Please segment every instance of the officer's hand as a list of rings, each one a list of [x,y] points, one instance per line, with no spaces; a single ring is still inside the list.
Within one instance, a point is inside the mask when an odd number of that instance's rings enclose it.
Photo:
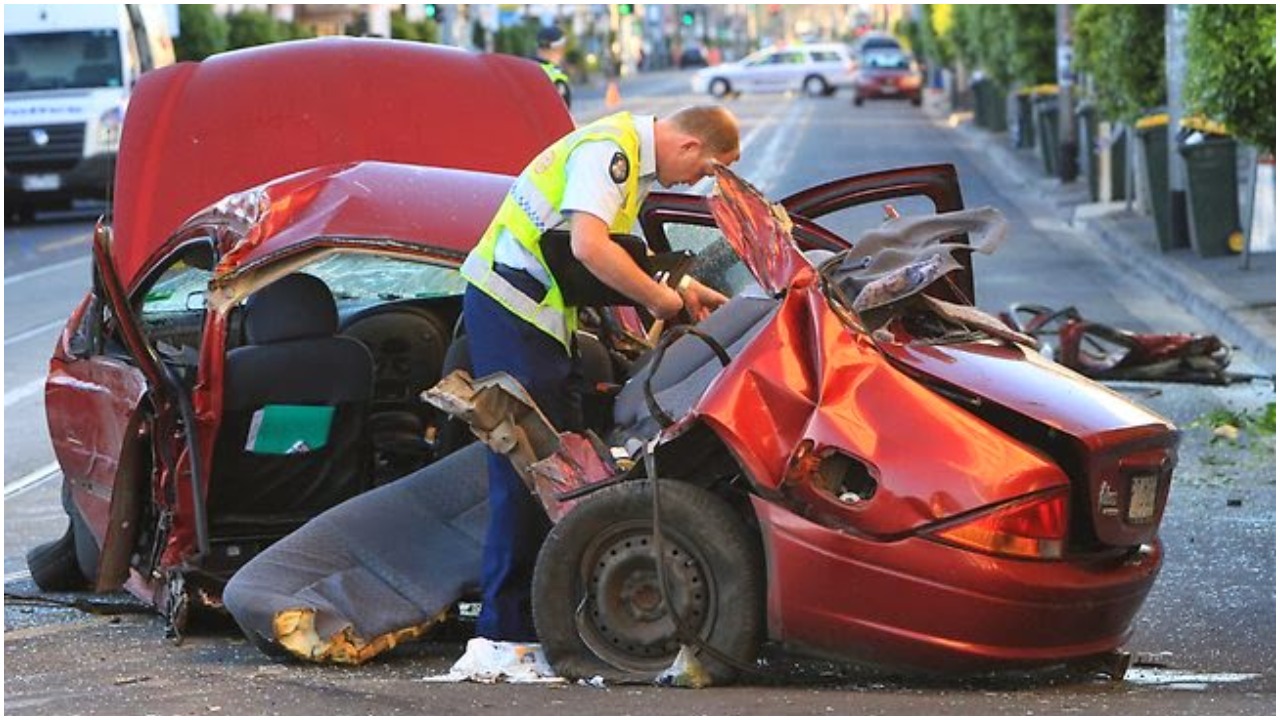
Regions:
[[[680,293],[666,285],[659,282],[658,286],[662,290],[660,294],[661,299],[659,303],[648,308],[649,312],[655,319],[664,320],[673,318],[684,309],[685,302]]]
[[[691,319],[695,324],[700,322],[721,306],[727,302],[727,297],[714,289],[704,285],[688,275],[689,284],[681,291],[682,299]]]

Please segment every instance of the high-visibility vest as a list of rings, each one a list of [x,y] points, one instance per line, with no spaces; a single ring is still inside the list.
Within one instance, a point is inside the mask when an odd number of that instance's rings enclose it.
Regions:
[[[639,213],[640,138],[631,113],[622,112],[601,119],[576,130],[543,151],[522,171],[478,244],[470,253],[461,267],[463,277],[519,317],[560,341],[568,353],[571,338],[577,327],[577,308],[567,305],[543,255],[540,240],[543,234],[561,223],[560,207],[566,186],[566,163],[573,150],[584,142],[607,140],[618,144],[630,164],[624,182],[624,202],[609,228],[610,233],[629,233]],[[550,280],[550,287],[540,303],[531,299],[494,271],[494,255],[500,232],[504,228],[537,260]]]

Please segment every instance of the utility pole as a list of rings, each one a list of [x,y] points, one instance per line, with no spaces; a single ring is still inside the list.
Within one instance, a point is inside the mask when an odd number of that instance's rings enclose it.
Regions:
[[[1059,90],[1058,102],[1059,158],[1058,167],[1061,182],[1074,182],[1078,174],[1078,149],[1073,92],[1074,81],[1072,37],[1072,5],[1059,3],[1056,7],[1057,67],[1057,79]]]
[[[1167,114],[1169,119],[1167,138],[1168,209],[1169,217],[1170,248],[1190,247],[1186,197],[1186,178],[1182,159],[1178,151],[1179,134],[1183,112],[1183,89],[1186,69],[1185,44],[1189,7],[1185,5],[1165,5],[1166,31]],[[1152,188],[1153,193],[1159,189]]]

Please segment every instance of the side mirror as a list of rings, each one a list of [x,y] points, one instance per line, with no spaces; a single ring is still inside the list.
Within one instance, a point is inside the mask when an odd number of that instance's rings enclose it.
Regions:
[[[206,309],[206,293],[203,291],[194,291],[188,294],[185,304],[187,310],[194,311]]]

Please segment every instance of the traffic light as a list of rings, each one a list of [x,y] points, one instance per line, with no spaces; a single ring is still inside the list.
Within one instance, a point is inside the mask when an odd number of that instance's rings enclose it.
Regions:
[[[618,7],[619,15],[624,16],[628,16],[634,14],[634,4],[619,4]]]
[[[440,16],[440,6],[436,4],[425,4],[424,7],[425,18],[432,20],[437,20]]]
[[[682,25],[687,26],[692,26],[694,23],[695,16],[693,11],[686,10],[682,13],[681,20]]]

